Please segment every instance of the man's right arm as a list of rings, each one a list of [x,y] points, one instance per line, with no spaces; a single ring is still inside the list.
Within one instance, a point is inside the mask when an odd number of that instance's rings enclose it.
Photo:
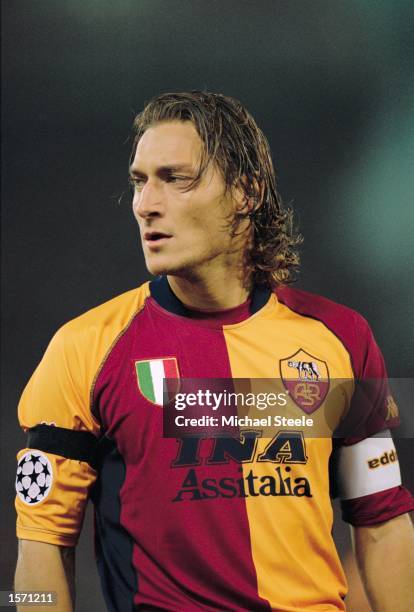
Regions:
[[[74,608],[75,592],[75,547],[64,547],[37,541],[19,539],[18,558],[15,577],[15,591],[56,591],[59,612],[72,612]],[[42,610],[50,612],[50,606],[36,607],[41,612]],[[18,612],[23,612],[23,608],[17,607]]]
[[[97,473],[88,461],[100,432],[100,424],[92,414],[90,406],[91,385],[97,369],[94,357],[94,346],[84,328],[89,329],[88,325],[73,322],[60,329],[51,341],[46,352],[27,385],[19,403],[19,422],[24,431],[28,433],[27,447],[18,452],[16,486],[17,536],[19,540],[19,552],[15,578],[15,589],[22,591],[56,591],[58,596],[57,610],[65,612],[73,611],[75,547],[77,543],[90,490],[96,479]],[[51,611],[50,605],[40,608]]]

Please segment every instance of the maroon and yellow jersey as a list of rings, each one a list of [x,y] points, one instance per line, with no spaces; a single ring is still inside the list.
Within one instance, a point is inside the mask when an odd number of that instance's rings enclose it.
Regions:
[[[23,394],[19,408],[20,423],[29,433],[28,447],[18,454],[17,497],[17,537],[68,546],[76,545],[88,496],[95,503],[97,560],[109,611],[144,610],[197,611],[275,610],[297,612],[305,610],[345,610],[346,580],[333,542],[329,466],[334,444],[338,448],[336,484],[342,492],[345,519],[356,525],[373,524],[413,509],[412,499],[400,485],[395,449],[390,438],[376,436],[380,430],[398,424],[397,410],[385,386],[375,390],[363,435],[339,441],[330,437],[306,438],[298,431],[266,437],[257,428],[247,436],[191,436],[174,439],[163,437],[163,410],[159,382],[164,379],[284,379],[297,382],[296,415],[324,413],[324,385],[302,386],[304,381],[375,379],[387,378],[382,357],[365,320],[352,310],[296,289],[282,288],[273,293],[256,289],[248,302],[236,308],[216,313],[189,311],[173,294],[165,277],[120,296],[66,324],[57,332]],[[353,410],[353,384],[338,393],[329,416],[336,425]],[[372,462],[377,453],[388,453],[388,466],[377,470],[366,468],[367,452]]]

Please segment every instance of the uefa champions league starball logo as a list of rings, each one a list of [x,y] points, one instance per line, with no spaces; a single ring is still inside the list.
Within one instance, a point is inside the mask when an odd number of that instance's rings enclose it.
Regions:
[[[20,459],[17,467],[16,486],[16,490],[19,497],[24,503],[31,505],[37,504],[43,501],[49,494],[52,484],[53,476],[52,467],[50,461],[42,452],[33,450],[25,453]]]

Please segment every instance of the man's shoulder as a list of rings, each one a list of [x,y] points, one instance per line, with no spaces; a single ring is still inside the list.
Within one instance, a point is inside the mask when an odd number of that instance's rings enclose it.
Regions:
[[[54,334],[26,390],[35,388],[49,397],[52,392],[65,403],[68,399],[76,404],[78,398],[83,398],[84,406],[88,405],[90,392],[96,375],[104,361],[118,341],[130,327],[135,318],[144,307],[149,291],[148,282],[139,287],[124,293],[91,309],[66,323]]]
[[[278,287],[275,291],[278,301],[286,306],[293,311],[303,316],[312,318],[320,321],[336,333],[347,336],[351,333],[369,332],[369,327],[368,322],[359,312],[354,309],[323,296],[319,295],[300,289],[287,286]]]
[[[89,310],[64,324],[56,333],[53,340],[55,341],[78,341],[82,339],[86,339],[102,334],[109,335],[115,337],[125,329],[137,313],[144,307],[146,298],[149,296],[149,283],[147,282],[136,288],[123,293]]]

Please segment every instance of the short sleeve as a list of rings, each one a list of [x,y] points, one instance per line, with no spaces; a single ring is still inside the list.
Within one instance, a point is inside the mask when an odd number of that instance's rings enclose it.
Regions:
[[[355,379],[355,387],[348,413],[336,432],[332,462],[333,466],[334,491],[340,499],[343,519],[355,526],[368,526],[382,522],[414,509],[414,501],[409,491],[402,486],[397,453],[390,430],[400,424],[399,412],[390,389],[384,359],[367,322],[360,315],[356,315],[355,330],[357,348],[353,356]]]
[[[336,493],[341,502],[342,518],[354,526],[368,526],[382,522],[409,511],[414,510],[414,499],[408,490],[402,486],[400,469],[397,452],[390,431],[386,430],[351,445],[339,446],[335,451],[334,461],[335,467],[335,481]]]
[[[72,546],[76,544],[80,532],[89,491],[96,478],[96,472],[88,463],[33,448],[25,448],[18,453],[16,484],[17,536],[22,539],[36,540],[58,545]],[[40,424],[76,431],[85,431],[99,436],[99,424],[90,412],[90,377],[85,359],[85,339],[72,332],[70,326],[64,326],[53,338],[41,362],[32,376],[23,393],[19,404],[18,413],[20,425],[25,431]]]
[[[389,385],[388,376],[383,356],[380,349],[366,320],[359,313],[355,313],[354,332],[355,338],[351,355],[354,374],[354,390],[348,410],[344,418],[335,432],[334,437],[341,439],[342,445],[350,445],[383,431],[395,428],[400,424],[399,412]]]

